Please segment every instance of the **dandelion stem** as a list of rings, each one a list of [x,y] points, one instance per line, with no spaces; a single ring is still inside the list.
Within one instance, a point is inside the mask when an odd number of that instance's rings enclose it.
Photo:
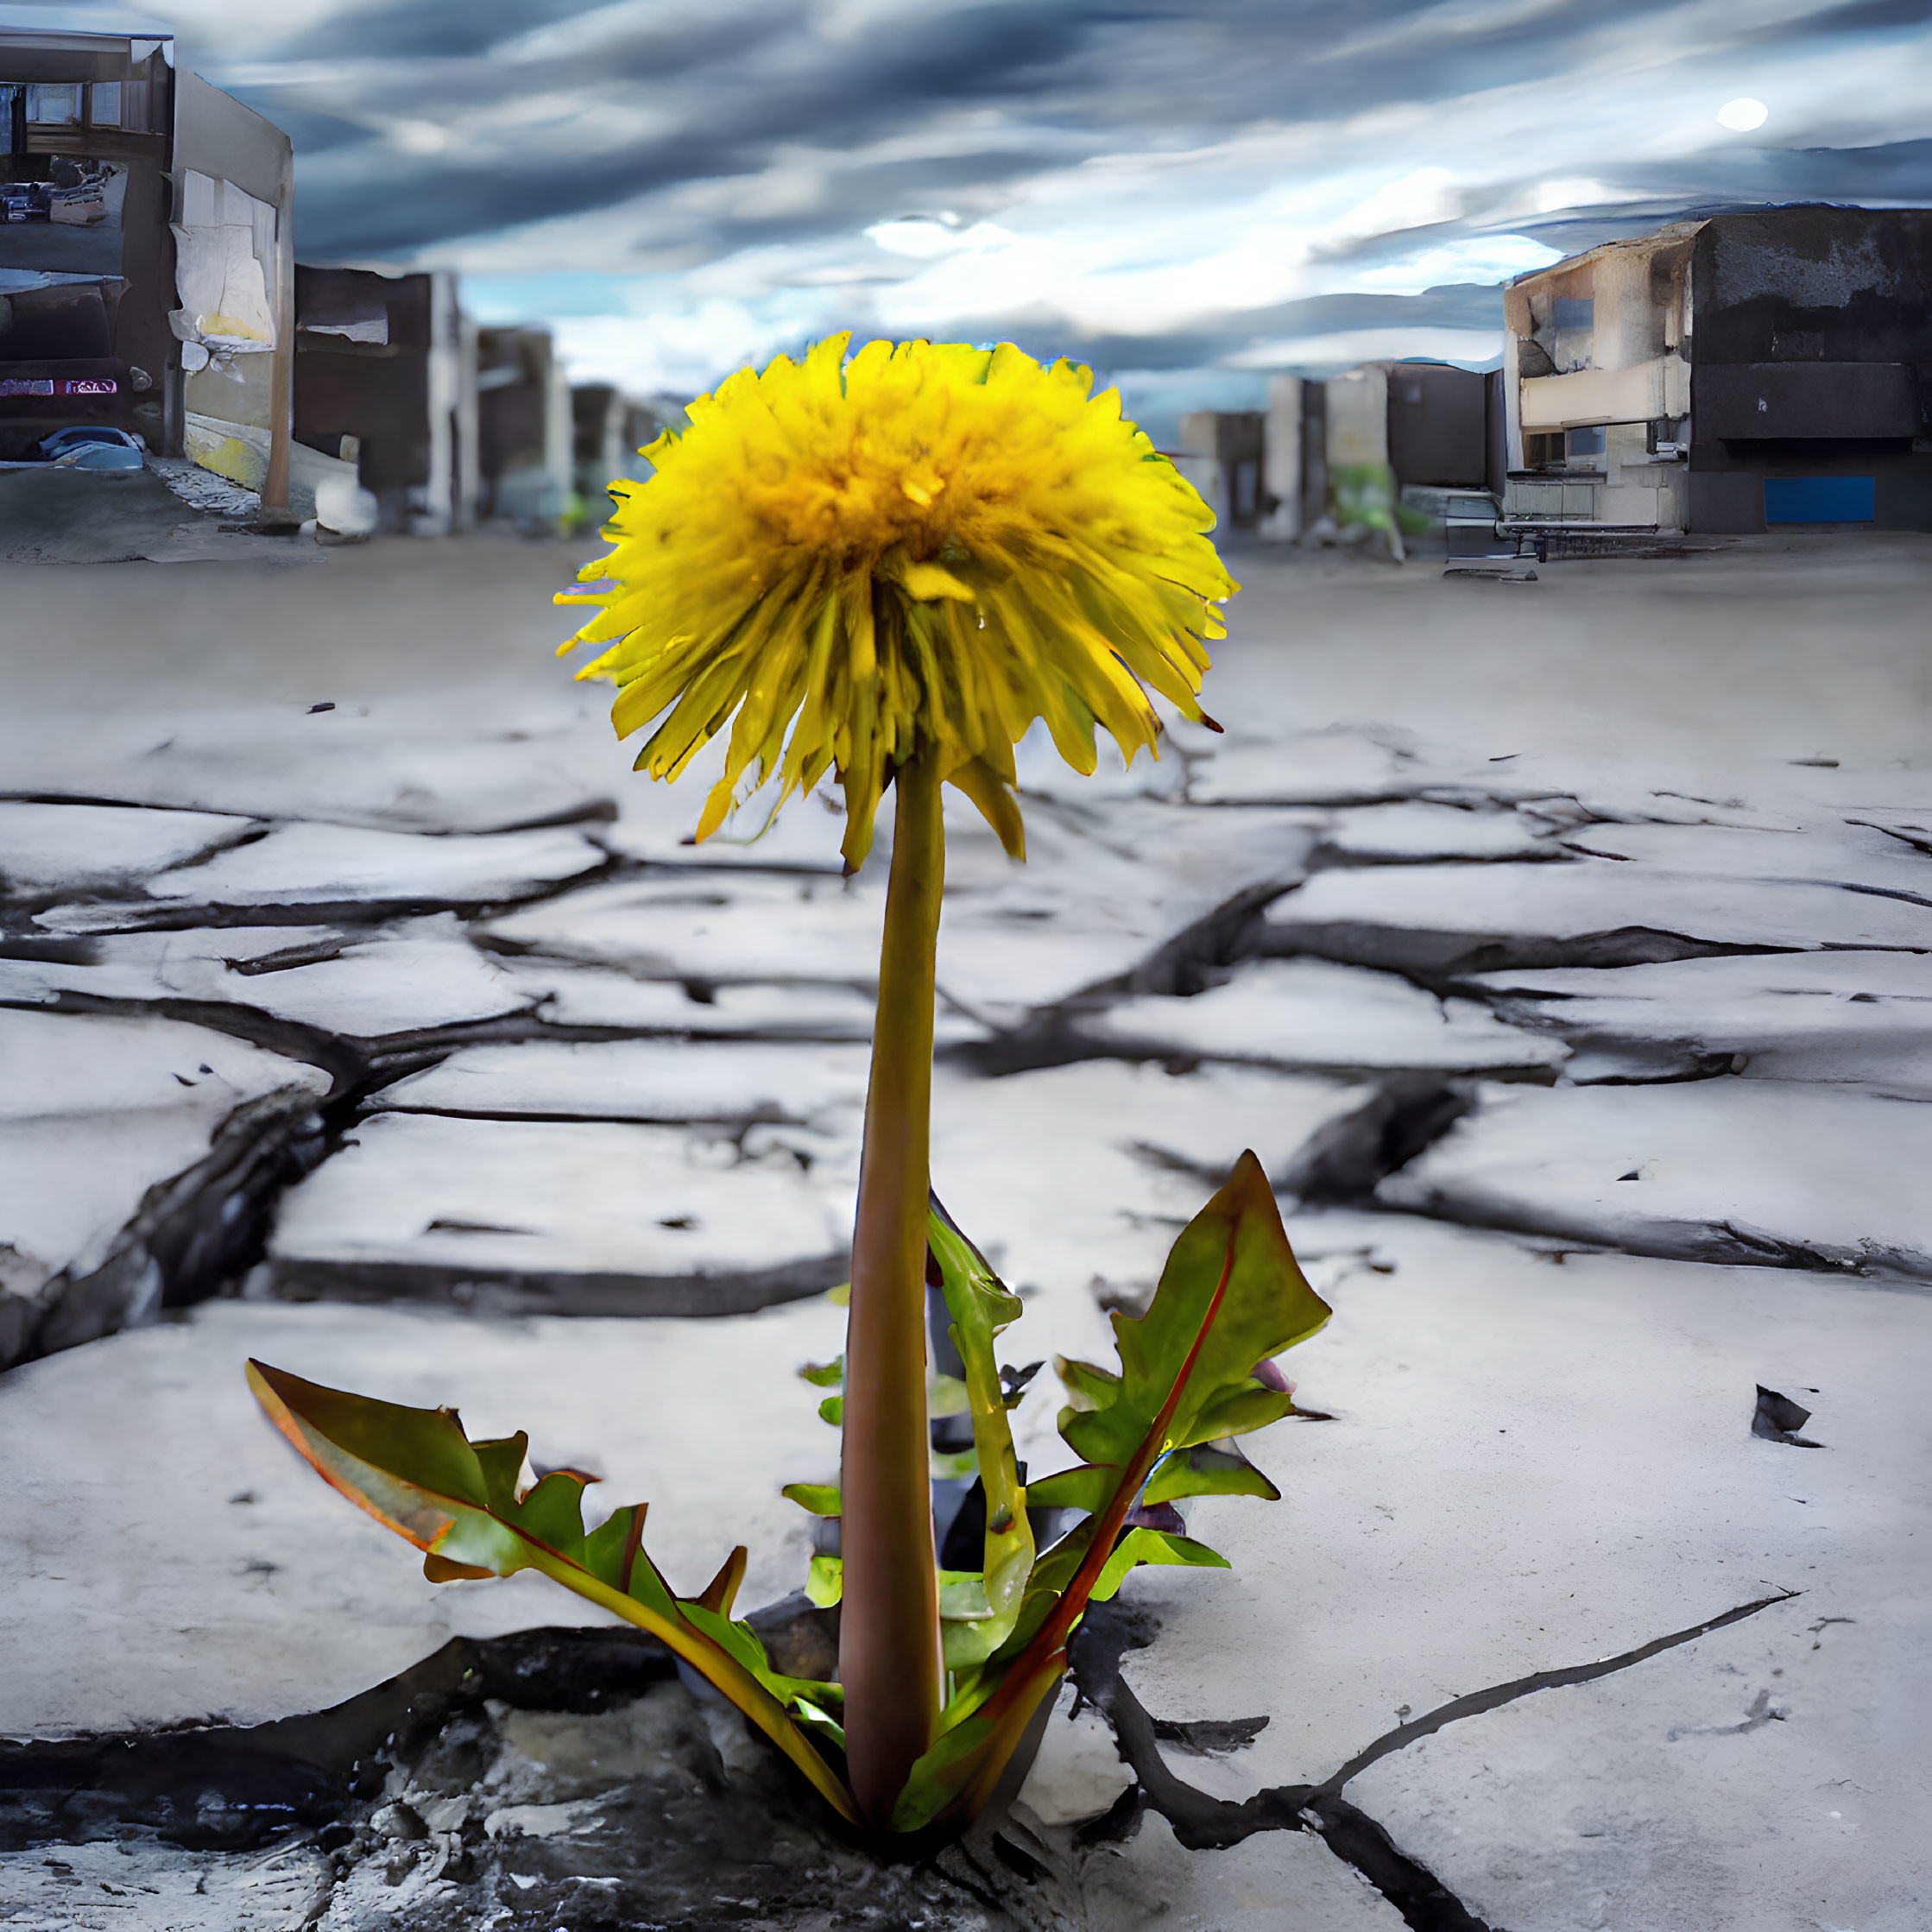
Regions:
[[[925,1280],[936,947],[944,865],[938,770],[927,749],[897,771],[895,830],[885,918],[854,1250],[844,1386],[841,1546],[844,1566],[840,1645],[849,1782],[862,1813],[883,1828],[914,1762],[931,1746],[940,1703],[940,1652],[925,1392]]]

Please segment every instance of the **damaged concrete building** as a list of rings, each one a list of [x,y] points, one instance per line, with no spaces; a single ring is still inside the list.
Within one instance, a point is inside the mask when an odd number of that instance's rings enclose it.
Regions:
[[[376,269],[298,264],[295,273],[296,346],[294,436],[305,448],[350,464],[369,499],[363,513],[373,527],[386,534],[445,535],[470,527],[475,519],[480,472],[475,331],[462,313],[455,275],[447,270],[401,275]]]
[[[1497,377],[1439,362],[1417,360],[1366,363],[1322,381],[1285,375],[1271,380],[1266,414],[1215,420],[1249,421],[1260,502],[1248,517],[1266,540],[1293,541],[1335,511],[1338,481],[1346,490],[1373,473],[1393,491],[1500,490],[1504,463],[1502,401]]]
[[[289,139],[266,120],[196,75],[174,69],[168,30],[117,33],[75,30],[55,9],[0,8],[0,457],[21,458],[54,428],[101,424],[136,433],[155,453],[186,456],[262,493],[266,515],[289,514],[292,455],[293,160]],[[297,509],[314,481],[298,464]]]
[[[1796,205],[1672,224],[1643,238],[1609,243],[1514,281],[1505,293],[1508,472],[1506,514],[1518,519],[1738,534],[1778,527],[1932,528],[1932,212]]]
[[[549,330],[539,327],[485,327],[477,331],[477,376],[479,463],[479,515],[508,522],[529,534],[557,531],[571,511],[575,433],[571,388]]]

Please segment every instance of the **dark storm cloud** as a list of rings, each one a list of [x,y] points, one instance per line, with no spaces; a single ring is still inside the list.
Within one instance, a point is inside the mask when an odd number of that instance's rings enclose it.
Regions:
[[[253,0],[179,0],[187,60],[289,130],[298,148],[297,247],[306,258],[434,260],[514,277],[544,314],[532,277],[559,270],[609,277],[609,319],[666,336],[688,319],[686,359],[749,355],[830,328],[1014,337],[1123,369],[1293,366],[1288,346],[1434,330],[1435,352],[1484,357],[1500,279],[1548,257],[1690,212],[1774,199],[1932,199],[1932,121],[1924,53],[1932,0],[300,0],[283,11]],[[1719,104],[1749,92],[1771,104],[1765,128],[1741,136],[1716,125]],[[922,214],[938,221],[895,237],[878,226]]]
[[[786,142],[846,149],[916,130],[938,110],[1039,126],[1040,150],[1203,143],[1248,123],[1335,118],[1396,101],[1427,103],[1561,74],[1613,23],[1639,22],[1666,11],[1669,0],[1625,0],[1621,5],[1450,8],[1383,0],[1334,6],[1241,0],[1206,11],[1058,0],[957,8],[907,5],[840,36],[814,30],[808,10],[789,3],[693,11],[641,7],[628,19],[554,0],[418,0],[412,5],[358,9],[313,24],[223,78],[270,117],[313,127],[451,111],[476,115],[539,90],[621,94],[666,113],[663,132],[590,152],[521,155],[514,123],[495,147],[401,155],[374,130],[363,140],[363,165],[303,184],[301,244],[313,253],[381,253],[420,248],[540,217],[597,208],[674,184],[755,173]],[[1828,31],[1847,11],[1866,24],[1866,5],[1780,24],[1777,33]],[[534,59],[502,56],[521,36],[547,27],[556,45]],[[573,22],[586,42],[581,55],[568,44]],[[893,212],[887,202],[863,211],[873,219]]]

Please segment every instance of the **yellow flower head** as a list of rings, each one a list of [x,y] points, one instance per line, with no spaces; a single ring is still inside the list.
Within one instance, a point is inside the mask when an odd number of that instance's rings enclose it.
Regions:
[[[1214,602],[1235,591],[1207,534],[1214,518],[1194,489],[1121,412],[1116,391],[1090,396],[1091,371],[1065,361],[1046,369],[1015,348],[873,341],[847,362],[843,334],[758,373],[747,369],[689,407],[690,429],[649,445],[653,476],[625,492],[604,534],[616,547],[579,575],[609,587],[559,597],[600,609],[573,640],[611,646],[578,674],[619,683],[612,717],[620,736],[660,718],[635,763],[655,779],[675,778],[710,737],[732,723],[725,773],[707,799],[697,837],[714,831],[740,794],[779,776],[779,802],[835,769],[847,796],[846,863],[865,857],[880,798],[897,767],[924,752],[977,805],[1017,856],[1020,838],[1013,748],[1036,717],[1045,719],[1061,756],[1083,773],[1095,770],[1094,726],[1105,726],[1129,759],[1159,730],[1143,683],[1196,720],[1206,640],[1225,635]]]

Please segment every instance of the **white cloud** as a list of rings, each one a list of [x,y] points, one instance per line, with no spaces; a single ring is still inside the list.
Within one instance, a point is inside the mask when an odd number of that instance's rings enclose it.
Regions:
[[[1531,237],[1513,234],[1471,237],[1425,249],[1400,260],[1358,272],[1352,279],[1358,287],[1373,292],[1408,294],[1449,285],[1500,281],[1550,265],[1561,258],[1561,251]]]
[[[1473,369],[1495,365],[1502,351],[1502,331],[1420,327],[1385,327],[1358,329],[1282,338],[1256,344],[1224,357],[1224,367],[1246,370],[1318,371],[1346,368],[1362,362],[1424,359],[1452,363]]]

